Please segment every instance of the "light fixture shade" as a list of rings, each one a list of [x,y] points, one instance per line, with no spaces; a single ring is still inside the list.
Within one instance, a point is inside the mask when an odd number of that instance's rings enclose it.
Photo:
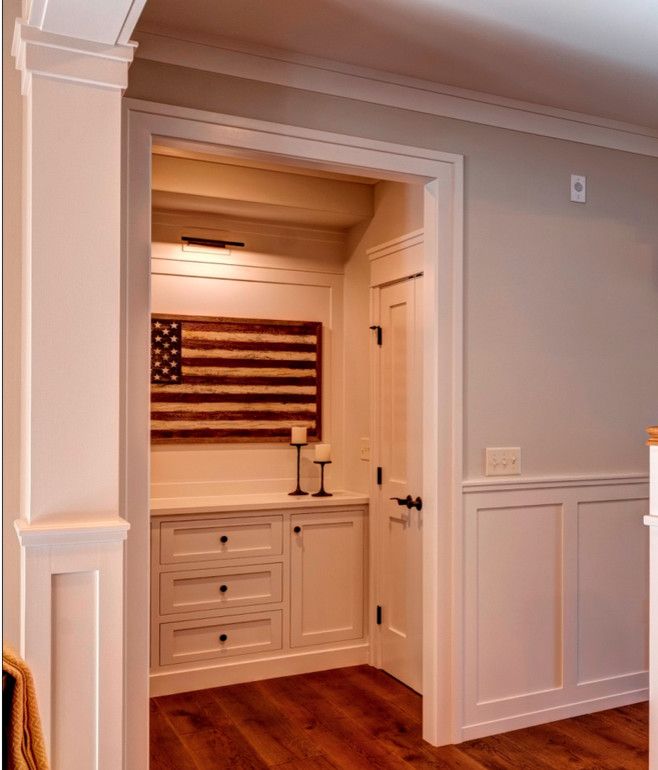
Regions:
[[[181,240],[184,246],[193,246],[210,248],[225,249],[228,247],[234,247],[243,248],[246,244],[243,242],[235,242],[217,239],[210,239],[193,236],[186,236],[182,235]]]

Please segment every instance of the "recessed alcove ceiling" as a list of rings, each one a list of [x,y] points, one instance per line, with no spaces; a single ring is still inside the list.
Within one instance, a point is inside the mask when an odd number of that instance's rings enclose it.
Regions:
[[[285,51],[397,74],[500,96],[658,128],[658,8],[654,0],[427,0],[224,0],[187,0],[148,0],[134,36],[147,32],[226,47],[255,46],[270,50],[272,58],[285,58]]]
[[[271,162],[238,160],[166,147],[155,146],[153,153],[152,202],[154,210],[184,212],[287,225],[343,231],[372,217],[374,205],[374,186],[378,180],[366,177],[350,176],[303,168],[299,169]]]

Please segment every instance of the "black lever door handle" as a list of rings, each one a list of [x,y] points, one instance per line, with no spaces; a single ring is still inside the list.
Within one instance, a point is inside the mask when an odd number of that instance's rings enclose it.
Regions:
[[[390,499],[397,501],[399,506],[405,506],[409,509],[416,508],[418,511],[422,510],[422,500],[419,496],[415,500],[408,494],[406,498],[391,497]]]

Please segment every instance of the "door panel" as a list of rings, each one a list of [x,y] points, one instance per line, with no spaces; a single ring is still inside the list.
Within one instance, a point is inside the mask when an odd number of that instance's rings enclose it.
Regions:
[[[330,514],[301,514],[291,516],[291,647],[297,647],[362,638],[363,634],[364,596],[363,592],[364,572],[364,517],[362,511]]]
[[[417,497],[422,492],[422,442],[422,369],[420,311],[421,276],[382,287],[379,294],[379,314],[382,338],[379,391],[380,395],[380,437],[382,476],[380,515],[380,551],[381,577],[379,589],[380,603],[382,607],[381,654],[382,668],[420,693],[422,678],[422,513],[398,504],[393,498]]]

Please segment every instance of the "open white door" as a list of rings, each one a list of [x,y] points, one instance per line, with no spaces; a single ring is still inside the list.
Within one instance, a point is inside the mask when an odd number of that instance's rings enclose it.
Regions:
[[[380,287],[379,293],[379,317],[381,329],[379,384],[381,487],[379,511],[380,523],[380,557],[379,604],[381,608],[380,643],[382,668],[418,692],[422,691],[422,512],[419,508],[422,484],[422,398],[421,275]]]

